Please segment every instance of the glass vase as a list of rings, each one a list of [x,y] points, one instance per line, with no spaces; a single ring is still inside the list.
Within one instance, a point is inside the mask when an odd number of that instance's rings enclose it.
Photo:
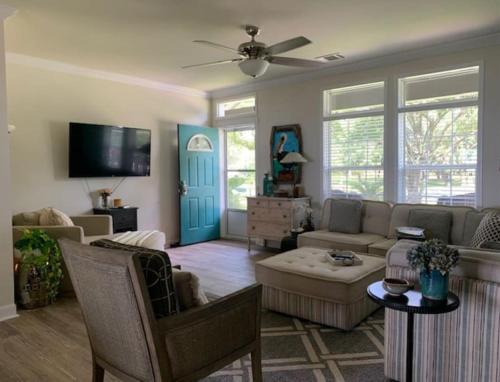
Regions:
[[[423,296],[428,299],[441,301],[447,299],[448,293],[449,279],[449,275],[447,272],[444,276],[439,270],[433,270],[429,271],[421,271],[420,276],[421,292]]]

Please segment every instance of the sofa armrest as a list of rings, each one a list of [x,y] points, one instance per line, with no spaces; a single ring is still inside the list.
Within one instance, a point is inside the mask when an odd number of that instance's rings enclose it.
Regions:
[[[178,315],[163,318],[157,321],[159,329],[167,349],[167,353],[171,358],[172,372],[175,379],[179,379],[195,371],[216,370],[224,365],[224,360],[234,360],[255,349],[260,345],[260,323],[262,286],[256,284],[200,307],[189,310]]]
[[[500,283],[500,251],[488,249],[464,247],[455,247],[459,252],[459,261],[456,267],[451,270],[451,275],[493,282]],[[421,243],[411,240],[399,240],[388,252],[386,263],[388,267],[397,267],[410,268],[406,256],[407,250]]]
[[[39,229],[44,231],[52,238],[56,240],[63,238],[67,238],[74,241],[81,243],[83,242],[84,233],[82,227],[76,226],[13,226],[13,243],[17,242],[21,237],[25,229],[29,229],[31,230],[35,229]]]
[[[85,236],[94,236],[113,235],[113,223],[111,215],[80,215],[78,216],[72,216],[71,219],[76,226],[82,227]]]

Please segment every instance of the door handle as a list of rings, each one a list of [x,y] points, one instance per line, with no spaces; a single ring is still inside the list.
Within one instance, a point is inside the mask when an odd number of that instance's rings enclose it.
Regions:
[[[183,181],[180,181],[178,187],[178,191],[181,196],[183,196],[187,194],[188,192],[188,188],[187,184]]]

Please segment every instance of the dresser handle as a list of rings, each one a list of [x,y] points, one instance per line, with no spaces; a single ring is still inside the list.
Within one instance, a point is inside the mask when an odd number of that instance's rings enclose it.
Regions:
[[[285,214],[284,213],[283,218],[287,218],[287,215]]]
[[[281,202],[278,202],[278,206],[281,206]]]
[[[252,226],[252,230],[255,230],[256,227],[254,226]]]
[[[251,215],[255,215],[255,211],[253,211],[252,210]]]
[[[259,205],[260,205],[260,201],[257,201],[256,204]]]
[[[287,230],[283,230],[283,233],[286,234],[287,232]]]

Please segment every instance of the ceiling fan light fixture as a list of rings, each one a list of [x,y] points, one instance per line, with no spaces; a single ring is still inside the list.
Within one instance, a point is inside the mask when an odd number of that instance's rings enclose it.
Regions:
[[[240,62],[239,65],[240,70],[245,74],[250,76],[254,78],[258,77],[264,74],[269,66],[269,62],[264,59],[260,58],[250,59]]]

